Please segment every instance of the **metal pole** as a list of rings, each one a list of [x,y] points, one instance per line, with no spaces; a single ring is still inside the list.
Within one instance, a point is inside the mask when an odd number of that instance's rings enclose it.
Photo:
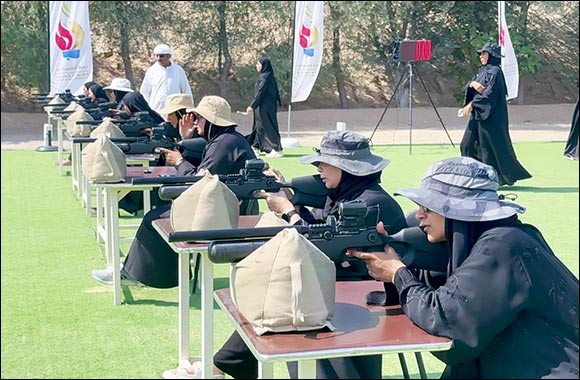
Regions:
[[[293,76],[294,54],[294,50],[296,26],[295,27],[296,19],[296,2],[294,2],[294,13],[292,33],[291,55],[292,59],[291,60],[290,77],[290,81],[289,86],[290,84],[289,97],[288,111],[287,130],[287,138],[290,138],[291,113],[292,93],[293,87],[292,89]]]
[[[410,136],[409,137],[409,153],[412,154],[412,105],[413,99],[412,94],[413,84],[412,86],[413,72],[413,67],[412,62],[408,62],[409,72],[409,114],[408,118],[409,132]]]

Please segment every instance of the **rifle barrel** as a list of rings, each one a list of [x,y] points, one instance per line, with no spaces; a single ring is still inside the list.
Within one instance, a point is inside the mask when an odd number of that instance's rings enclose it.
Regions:
[[[180,184],[180,185],[188,183],[194,183],[202,179],[204,176],[162,176],[164,177],[150,178],[132,178],[132,184],[135,185],[157,184],[170,185],[174,184],[176,185]],[[189,185],[184,188],[185,191],[189,186]],[[165,185],[161,188],[166,187]]]
[[[197,230],[199,231],[178,231],[170,233],[168,237],[168,242],[192,242],[190,243],[220,240],[242,239],[257,238],[272,237],[281,231],[287,228],[292,228],[297,229],[299,233],[303,234],[309,231],[309,226],[293,225],[289,226],[257,227],[253,228],[235,229]]]

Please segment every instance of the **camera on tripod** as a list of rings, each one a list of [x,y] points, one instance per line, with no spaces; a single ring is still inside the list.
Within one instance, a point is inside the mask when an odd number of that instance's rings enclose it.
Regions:
[[[394,43],[393,55],[393,59],[397,61],[404,62],[425,61],[430,60],[432,47],[431,44],[431,40],[401,40],[397,39]]]

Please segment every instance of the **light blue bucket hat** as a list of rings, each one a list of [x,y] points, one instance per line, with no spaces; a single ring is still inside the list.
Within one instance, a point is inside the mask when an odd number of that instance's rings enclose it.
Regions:
[[[355,176],[364,176],[379,172],[389,164],[390,160],[372,154],[370,150],[369,139],[358,133],[350,131],[330,131],[324,135],[319,149],[316,149],[316,154],[305,156],[300,158],[301,163],[306,164],[312,164],[316,166],[321,162],[323,162],[336,167]]]
[[[514,203],[502,201],[497,192],[499,185],[498,175],[493,167],[468,157],[455,157],[436,162],[430,167],[423,178],[419,189],[407,189],[396,192],[393,194],[403,196],[449,219],[471,222],[482,222],[503,219],[518,213],[525,213],[525,208]]]

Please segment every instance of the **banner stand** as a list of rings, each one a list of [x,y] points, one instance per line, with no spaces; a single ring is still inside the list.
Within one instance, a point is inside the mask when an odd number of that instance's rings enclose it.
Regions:
[[[40,152],[53,152],[58,150],[58,147],[54,146],[52,146],[52,135],[53,125],[50,123],[46,123],[45,122],[43,132],[44,130],[44,146],[40,146],[35,149],[35,151]]]

